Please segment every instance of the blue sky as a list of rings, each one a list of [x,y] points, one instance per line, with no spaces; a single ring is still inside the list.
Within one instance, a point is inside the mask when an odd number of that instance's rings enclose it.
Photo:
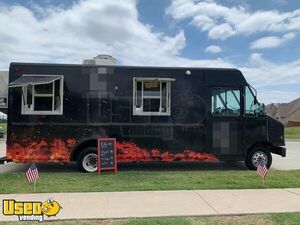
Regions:
[[[120,1],[100,0],[86,0],[70,1],[48,0],[41,1],[4,0],[0,2],[0,69],[7,69],[11,61],[42,62],[71,63],[81,63],[82,59],[92,57],[98,54],[110,54],[117,58],[118,64],[135,65],[221,67],[235,67],[240,69],[251,84],[258,89],[260,100],[266,103],[275,102],[287,102],[300,96],[300,1],[290,0],[153,0],[126,0]]]
[[[174,35],[180,29],[184,28],[185,32],[185,36],[188,41],[186,46],[182,53],[184,56],[195,59],[202,57],[208,59],[214,59],[216,55],[203,51],[209,45],[218,45],[223,47],[223,52],[219,53],[217,57],[227,57],[232,60],[242,64],[246,61],[251,53],[256,51],[249,49],[249,43],[250,43],[262,37],[268,36],[269,32],[264,32],[256,33],[245,37],[237,36],[229,38],[224,41],[220,40],[212,40],[208,38],[206,32],[201,32],[194,26],[190,25],[190,20],[183,20],[176,24],[174,22],[170,17],[164,14],[166,8],[170,5],[171,1],[169,0],[155,0],[149,1],[145,0],[143,1],[139,1],[138,8],[140,15],[140,20],[145,23],[153,25],[156,30],[160,32],[164,32],[170,35]],[[225,0],[221,1],[213,1],[222,5],[230,7],[235,6],[236,3],[246,7],[251,13],[260,10],[276,10],[284,12],[287,11],[292,11],[298,8],[300,9],[300,2],[296,1],[264,0],[265,1],[258,0],[244,1]],[[277,48],[265,49],[262,51],[266,57],[276,63],[287,62],[297,59],[300,57],[299,50],[300,50],[299,39],[295,38],[285,45]]]

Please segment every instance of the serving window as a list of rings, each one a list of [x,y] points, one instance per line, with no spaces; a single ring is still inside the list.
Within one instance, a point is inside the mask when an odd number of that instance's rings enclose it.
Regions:
[[[21,112],[24,115],[59,115],[63,114],[63,76],[51,75],[23,75],[23,76],[10,84],[9,87],[22,87],[22,92],[21,105],[22,103]]]
[[[162,116],[166,115],[167,116],[171,114],[170,104],[171,102],[171,82],[175,79],[165,78],[134,78],[133,85],[133,115],[151,115]]]

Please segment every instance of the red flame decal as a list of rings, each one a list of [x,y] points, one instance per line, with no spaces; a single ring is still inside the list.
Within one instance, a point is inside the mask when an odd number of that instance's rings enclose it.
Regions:
[[[151,149],[150,151],[146,149],[142,148],[141,148],[134,143],[132,142],[117,142],[117,158],[118,162],[128,162],[151,161],[163,161],[167,162],[172,161],[218,161],[217,157],[214,154],[196,152],[191,150],[186,150],[182,153],[178,153],[174,154],[167,152],[169,151],[161,152],[157,149]]]
[[[45,139],[41,139],[39,142],[33,141],[27,138],[28,139],[24,139],[19,143],[13,143],[7,146],[7,158],[12,160],[16,162],[53,162],[57,161],[62,162],[70,162],[70,154],[72,150],[76,143],[76,139],[67,139],[66,141],[59,139],[55,139],[51,142],[47,142]]]
[[[71,139],[63,140],[58,138],[53,140],[52,142],[48,142],[44,139],[42,139],[38,142],[32,140],[28,138],[23,139],[19,142],[17,142],[17,138],[13,135],[11,140],[13,143],[7,146],[7,158],[17,162],[69,162],[71,152],[77,143],[75,139]],[[213,154],[196,152],[192,150],[186,150],[182,152],[178,153],[171,153],[168,151],[161,151],[157,148],[151,149],[142,148],[132,142],[117,142],[116,149],[117,147],[117,162],[131,162],[154,161],[162,161],[166,162],[175,161],[218,161],[217,157]]]

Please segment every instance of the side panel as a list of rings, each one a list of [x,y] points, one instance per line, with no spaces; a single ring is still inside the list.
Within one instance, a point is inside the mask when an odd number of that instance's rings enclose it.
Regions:
[[[69,161],[69,153],[76,143],[73,128],[75,124],[86,124],[87,118],[87,94],[89,87],[89,78],[82,71],[81,66],[73,66],[33,65],[27,65],[19,64],[10,66],[9,83],[19,78],[25,74],[63,75],[64,79],[63,108],[63,115],[21,115],[21,105],[22,87],[9,88],[8,121],[7,152],[7,157],[15,161],[21,162],[40,161]]]
[[[241,120],[236,118],[214,118],[212,124],[212,147],[214,152],[222,158],[227,159],[231,159],[239,158],[243,157],[243,128]]]
[[[204,146],[205,132],[205,119],[208,109],[203,97],[204,74],[202,70],[191,69],[192,76],[186,76],[186,69],[127,68],[106,68],[71,66],[40,66],[20,65],[21,70],[15,73],[11,67],[10,82],[27,73],[34,74],[58,74],[64,76],[64,111],[62,116],[37,115],[31,116],[20,115],[21,99],[21,89],[10,89],[8,135],[7,156],[17,162],[28,162],[32,161],[41,162],[57,161],[64,162],[70,161],[70,156],[74,147],[86,140],[95,139],[99,137],[117,137],[118,161],[171,161],[180,160],[184,161],[205,160],[218,160],[211,147]],[[176,79],[171,84],[171,116],[132,116],[133,77],[164,77]]]
[[[247,150],[253,145],[260,142],[266,142],[268,141],[267,126],[267,118],[265,117],[258,117],[254,116],[252,117],[248,116],[244,118],[245,128],[245,155],[247,154]]]
[[[60,125],[52,126],[50,131],[48,125],[32,125],[31,127],[24,125],[18,125],[11,128],[15,131],[10,136],[10,143],[7,147],[7,157],[16,162],[69,162],[72,151],[76,145],[86,140],[95,139],[98,137],[117,137],[117,158],[118,162],[162,161],[206,161],[217,160],[216,156],[209,152],[200,151],[201,149],[197,147],[197,143],[194,138],[194,143],[188,144],[185,142],[181,143],[181,139],[176,140],[176,136],[184,134],[182,130],[176,135],[177,131],[174,132],[174,139],[166,140],[159,137],[127,138],[122,137],[120,126],[88,126],[84,125],[80,126],[64,126]],[[187,130],[185,134],[190,136]],[[27,130],[31,130],[30,134]],[[179,146],[175,146],[176,142]],[[190,132],[196,132],[194,130]]]

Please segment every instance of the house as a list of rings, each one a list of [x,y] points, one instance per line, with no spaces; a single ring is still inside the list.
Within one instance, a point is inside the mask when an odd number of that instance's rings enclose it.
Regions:
[[[300,126],[300,98],[298,98],[288,103],[275,104],[271,104],[266,107],[267,114],[280,121],[287,127],[296,126]]]

